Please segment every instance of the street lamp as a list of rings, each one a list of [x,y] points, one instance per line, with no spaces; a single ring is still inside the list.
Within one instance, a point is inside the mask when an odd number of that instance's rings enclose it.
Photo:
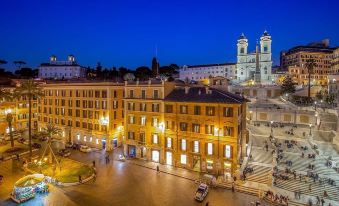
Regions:
[[[311,132],[312,124],[309,124],[309,129],[310,129],[309,134],[311,137],[312,133]]]
[[[316,112],[317,109],[317,101],[314,102],[315,110]]]
[[[9,136],[10,134],[11,143],[11,147],[14,147],[14,142],[12,130],[13,130],[12,127],[12,123],[13,119],[12,110],[10,109],[6,109],[5,111],[6,117],[6,121],[8,122]]]
[[[273,138],[273,121],[270,121],[271,127],[271,135]]]

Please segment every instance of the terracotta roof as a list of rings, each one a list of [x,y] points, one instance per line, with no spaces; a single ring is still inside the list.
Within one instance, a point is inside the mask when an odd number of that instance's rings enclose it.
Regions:
[[[213,88],[209,88],[210,93],[206,93],[206,87],[190,87],[187,94],[185,92],[185,87],[181,87],[175,89],[169,94],[165,97],[165,101],[172,102],[188,102],[209,103],[225,103],[240,104],[248,101],[247,99],[238,95],[232,94],[232,93],[219,90]]]

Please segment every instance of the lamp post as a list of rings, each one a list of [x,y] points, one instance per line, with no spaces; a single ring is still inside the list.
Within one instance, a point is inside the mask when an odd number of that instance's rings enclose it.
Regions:
[[[271,131],[271,135],[273,138],[273,123],[275,122],[271,121],[270,120]]]
[[[14,142],[12,130],[13,130],[12,127],[12,123],[13,119],[12,110],[10,109],[6,109],[8,110],[5,110],[6,117],[6,121],[8,122],[9,133],[11,142],[11,147],[14,147]]]
[[[309,134],[311,137],[312,133],[311,132],[312,124],[309,124],[309,129],[310,129]]]
[[[317,110],[317,101],[314,102],[315,110],[316,112]]]

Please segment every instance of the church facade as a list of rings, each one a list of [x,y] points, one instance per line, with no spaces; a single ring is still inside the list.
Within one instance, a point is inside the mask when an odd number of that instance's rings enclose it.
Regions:
[[[272,64],[271,37],[266,30],[260,38],[260,45],[257,43],[255,52],[248,52],[248,44],[249,46],[248,40],[243,33],[239,38],[237,44],[237,53],[236,74],[235,82],[240,83],[250,81],[257,84],[272,84],[271,70],[272,72]]]

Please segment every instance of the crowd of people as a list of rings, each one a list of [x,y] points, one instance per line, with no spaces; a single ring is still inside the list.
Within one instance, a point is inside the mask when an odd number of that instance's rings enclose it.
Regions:
[[[265,193],[265,197],[264,198],[269,201],[273,203],[274,205],[274,203],[278,204],[282,206],[288,206],[289,202],[289,198],[290,197],[281,195],[275,194],[271,191],[269,190]]]

